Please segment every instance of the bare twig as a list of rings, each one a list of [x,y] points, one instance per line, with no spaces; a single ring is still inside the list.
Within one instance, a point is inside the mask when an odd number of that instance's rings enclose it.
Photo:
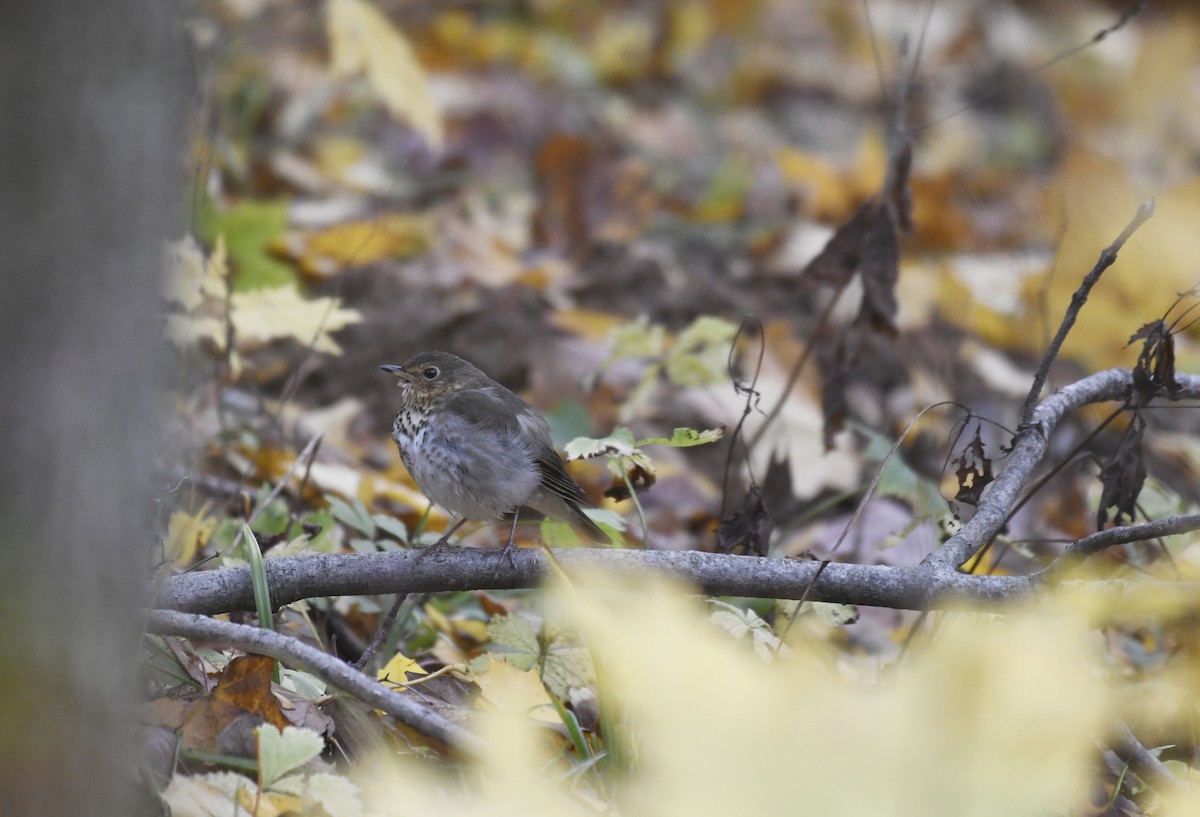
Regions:
[[[1021,418],[1022,426],[1029,423],[1052,364],[1088,297],[1092,288],[1105,270],[1115,262],[1118,254],[1126,242],[1141,225],[1153,215],[1155,207],[1154,199],[1148,199],[1139,206],[1134,217],[1114,242],[1104,249],[1092,270],[1087,274],[1074,294],[1057,332],[1046,351],[1034,379],[1033,384],[1023,406]]]
[[[1173,773],[1138,740],[1126,724],[1118,721],[1110,746],[1114,752],[1124,762],[1148,785],[1163,795],[1186,792],[1187,788]]]
[[[259,515],[282,491],[297,469],[300,463],[314,457],[323,435],[317,433],[307,444],[272,490],[249,516],[245,521],[247,526],[251,525]],[[237,546],[242,537],[243,526],[234,538],[231,545],[231,549]]]
[[[747,395],[741,416],[732,433],[728,435],[728,446],[722,481],[721,518],[727,514],[733,455],[736,447],[740,442],[747,468],[750,468],[749,457],[750,449],[743,436],[744,425],[750,414],[757,408],[760,397],[757,387],[766,348],[764,328],[760,319],[750,316],[743,319],[731,344],[727,364],[727,373],[736,393]],[[738,341],[742,334],[746,332],[748,325],[754,326],[759,339],[757,360],[749,385],[744,385],[736,376],[735,368]],[[749,474],[751,485],[755,483],[754,473]]]
[[[768,427],[778,416],[787,402],[792,389],[815,348],[817,339],[824,332],[832,312],[845,290],[845,284],[834,292],[819,317],[816,325],[810,334],[801,355],[793,365],[785,384],[777,400],[767,413],[748,444],[748,448],[753,449],[763,437]]]
[[[1033,67],[1032,72],[1041,72],[1058,63],[1071,57],[1087,48],[1100,42],[1110,35],[1124,27],[1143,10],[1145,4],[1144,0],[1137,0],[1128,6],[1115,23],[1099,31],[1085,42],[1067,49]],[[959,108],[920,125],[916,130],[922,132],[997,97],[1003,92],[1003,88],[997,87],[970,100]]]
[[[148,631],[153,633],[216,641],[250,652],[269,656],[317,675],[328,683],[385,712],[416,731],[467,755],[478,755],[482,748],[480,739],[464,728],[447,720],[439,714],[376,681],[336,658],[292,638],[261,628],[215,620],[199,615],[161,609],[148,612]]]
[[[398,593],[396,597],[394,603],[380,623],[375,637],[353,666],[360,671],[365,668],[387,638],[395,622],[400,609],[407,597],[407,593]]]
[[[1035,576],[1039,579],[1048,582],[1057,581],[1086,558],[1111,546],[1200,530],[1200,513],[1180,516],[1173,516],[1160,520],[1105,529],[1086,536],[1070,544],[1061,556]]]

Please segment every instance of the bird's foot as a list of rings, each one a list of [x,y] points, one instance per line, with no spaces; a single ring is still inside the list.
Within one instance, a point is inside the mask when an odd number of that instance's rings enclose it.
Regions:
[[[506,560],[511,568],[515,571],[516,567],[514,555],[519,549],[515,544],[511,537],[505,544],[501,550],[498,564],[495,571],[494,576],[498,576],[502,569]]]
[[[454,533],[467,521],[464,517],[450,527],[434,544],[421,548],[416,557],[417,561],[422,560],[429,556],[443,551],[448,545],[450,537]]]
[[[445,551],[450,547],[449,542],[449,538],[451,531],[449,531],[434,543],[421,548],[416,555],[416,561],[422,561],[428,557]]]

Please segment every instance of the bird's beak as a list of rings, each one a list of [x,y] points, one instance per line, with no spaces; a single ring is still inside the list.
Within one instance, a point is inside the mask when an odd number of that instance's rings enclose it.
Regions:
[[[382,370],[399,378],[403,382],[409,382],[411,379],[408,373],[400,365],[386,364],[379,367]]]

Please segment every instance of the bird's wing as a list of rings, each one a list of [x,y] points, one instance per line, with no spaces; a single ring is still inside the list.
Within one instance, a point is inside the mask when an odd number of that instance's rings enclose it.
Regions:
[[[553,446],[550,428],[541,413],[509,391],[495,390],[462,391],[450,399],[447,407],[470,424],[507,436],[521,435],[526,442],[534,464],[540,472],[542,485],[548,490],[570,502],[577,503],[586,500],[586,495],[570,476]]]
[[[521,428],[517,418],[519,413],[524,410],[533,411],[526,403],[510,393],[488,390],[465,390],[454,394],[449,400],[446,406],[447,410],[464,420],[467,424],[511,437],[520,433]]]

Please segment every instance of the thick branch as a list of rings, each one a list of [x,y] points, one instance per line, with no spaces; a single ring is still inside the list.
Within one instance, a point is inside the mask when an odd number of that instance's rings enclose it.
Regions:
[[[477,754],[481,748],[479,738],[430,709],[368,677],[340,660],[294,639],[265,629],[211,619],[203,616],[169,610],[148,611],[147,631],[154,633],[215,641],[258,654],[266,655],[314,674],[328,683],[385,712],[416,731],[450,747],[468,754]]]
[[[441,553],[420,560],[411,552],[323,555],[266,559],[266,569],[273,602],[283,604],[311,597],[536,587],[551,572],[544,552],[523,548],[502,563],[496,551],[470,548],[445,548]],[[713,595],[798,599],[805,593],[822,563],[808,560],[786,560],[694,552],[640,551],[581,548],[554,551],[554,558],[575,581],[590,567],[638,578],[653,572],[680,580]],[[1039,585],[1027,577],[966,575],[950,569],[847,564],[830,562],[808,595],[809,600],[917,610],[940,609],[966,603],[996,605],[1032,597]],[[211,614],[255,608],[248,567],[186,574],[167,579],[156,603],[161,607]],[[1161,600],[1166,594],[1183,600],[1200,590],[1200,583],[1138,580],[1078,583],[1129,608],[1137,604],[1139,593]]]
[[[926,558],[924,564],[942,568],[956,568],[964,563],[980,548],[989,542],[1003,526],[1021,491],[1045,455],[1049,436],[1064,416],[1086,404],[1124,399],[1132,387],[1132,373],[1125,369],[1112,369],[1097,373],[1064,387],[1047,397],[1032,415],[1032,419],[1018,434],[1006,465],[985,493],[973,517],[959,532]],[[1200,375],[1178,375],[1181,389],[1175,398],[1200,398]]]

